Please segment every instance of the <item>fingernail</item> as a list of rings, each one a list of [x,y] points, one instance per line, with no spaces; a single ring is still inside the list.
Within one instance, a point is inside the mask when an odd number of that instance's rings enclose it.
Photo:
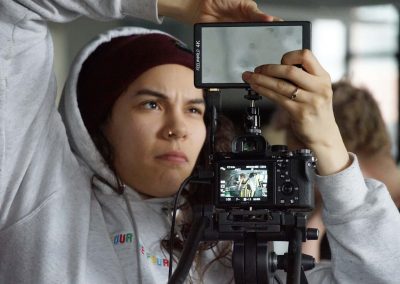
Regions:
[[[249,80],[251,78],[252,72],[248,71],[246,71],[242,73],[242,79],[245,81]]]

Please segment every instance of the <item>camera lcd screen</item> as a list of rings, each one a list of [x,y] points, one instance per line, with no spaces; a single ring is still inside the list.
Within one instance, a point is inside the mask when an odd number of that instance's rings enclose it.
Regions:
[[[218,203],[222,205],[242,205],[255,206],[263,204],[268,204],[272,202],[273,175],[272,164],[262,163],[264,164],[255,163],[250,165],[236,162],[226,164],[218,165],[218,171],[219,175],[217,189],[218,198]]]
[[[264,64],[280,64],[283,55],[289,51],[305,49],[310,49],[310,31],[311,27],[309,22],[265,22],[261,23],[219,23],[195,24],[194,36],[195,72],[195,83],[196,87],[207,88],[245,88],[249,86],[242,79],[242,73],[245,71],[253,71],[255,67]]]

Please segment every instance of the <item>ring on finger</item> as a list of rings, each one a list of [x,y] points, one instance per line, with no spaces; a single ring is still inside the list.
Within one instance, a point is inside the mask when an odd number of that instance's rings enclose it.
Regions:
[[[299,89],[297,86],[296,88],[292,93],[290,97],[291,100],[295,100],[299,93]]]

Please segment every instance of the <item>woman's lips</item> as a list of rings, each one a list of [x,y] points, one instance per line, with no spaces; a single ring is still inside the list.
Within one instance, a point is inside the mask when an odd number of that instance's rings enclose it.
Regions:
[[[175,151],[171,151],[158,156],[157,155],[157,159],[175,163],[184,163],[188,162],[187,156],[184,153]]]

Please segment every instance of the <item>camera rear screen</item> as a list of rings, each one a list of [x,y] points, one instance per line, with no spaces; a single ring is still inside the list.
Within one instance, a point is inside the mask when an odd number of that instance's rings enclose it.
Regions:
[[[220,204],[233,205],[253,205],[269,203],[272,198],[271,194],[272,182],[272,177],[270,169],[268,169],[268,165],[264,164],[244,165],[233,164],[229,165],[219,165],[218,198]]]
[[[242,26],[235,24],[224,26],[202,25],[200,31],[200,37],[201,48],[195,51],[201,59],[198,75],[201,75],[201,80],[196,80],[202,87],[242,87],[246,85],[242,79],[242,73],[245,71],[253,71],[255,67],[265,64],[280,64],[283,55],[289,51],[300,50],[306,48],[310,48],[309,43],[309,32],[302,21],[299,24],[287,22],[275,22],[256,25],[246,24]]]

